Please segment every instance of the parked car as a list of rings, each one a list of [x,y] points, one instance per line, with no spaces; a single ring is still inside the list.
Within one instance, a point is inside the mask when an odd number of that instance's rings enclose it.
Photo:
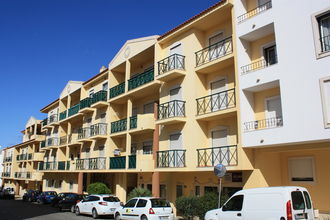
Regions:
[[[204,219],[207,220],[225,220],[238,219],[238,218],[246,220],[268,220],[272,219],[287,220],[301,219],[310,220],[314,220],[314,215],[312,203],[310,196],[306,188],[291,186],[289,187],[273,187],[249,189],[238,191],[226,202],[222,208],[213,210],[207,212]]]
[[[0,198],[3,199],[15,199],[15,193],[14,188],[10,187],[6,187],[8,188],[3,188],[0,192]]]
[[[138,219],[145,220],[173,220],[174,218],[173,210],[170,204],[167,200],[158,198],[150,197],[138,197],[130,200],[122,207],[116,209],[115,214],[115,220],[119,220],[123,219],[127,220],[130,219],[134,220]]]
[[[59,193],[57,197],[53,200],[52,205],[59,208],[60,211],[67,210],[71,210],[71,212],[75,212],[75,207],[77,203],[83,200],[84,196],[76,193]]]
[[[95,219],[99,217],[99,215],[114,215],[115,211],[118,207],[121,207],[121,203],[119,199],[116,197],[112,195],[90,195],[83,199],[82,201],[78,202],[75,208],[75,211],[76,215],[85,214],[91,215]]]
[[[43,192],[38,196],[37,201],[40,204],[47,204],[51,203],[53,199],[57,196],[57,193],[54,191],[46,191],[44,192]]]
[[[33,190],[29,189],[31,190],[27,190],[24,194],[22,198],[23,201],[34,202],[36,202],[38,197],[39,196],[41,192],[38,190]]]

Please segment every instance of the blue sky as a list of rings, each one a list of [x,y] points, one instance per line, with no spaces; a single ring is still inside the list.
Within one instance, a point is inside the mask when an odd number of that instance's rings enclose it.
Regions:
[[[0,0],[0,84],[2,88],[0,95],[0,115],[1,119],[0,132],[0,146],[5,147],[22,142],[20,132],[24,128],[25,124],[31,115],[41,119],[46,118],[39,110],[43,107],[59,97],[61,91],[69,80],[84,81],[96,74],[102,65],[106,66],[122,46],[126,40],[157,34],[162,34],[219,1],[217,0],[169,0],[165,1],[143,0],[128,0],[124,1],[100,0]]]

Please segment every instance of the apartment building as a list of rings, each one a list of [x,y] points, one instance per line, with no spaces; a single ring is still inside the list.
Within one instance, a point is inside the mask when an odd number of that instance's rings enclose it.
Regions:
[[[0,149],[0,173],[2,174],[4,171],[4,161],[3,163],[4,157],[4,150],[2,149]],[[4,185],[3,184],[3,180],[1,178],[0,180],[0,186]]]
[[[43,190],[69,191],[83,193],[91,182],[105,182],[121,200],[125,202],[129,191],[138,186],[150,189],[154,196],[165,197],[174,203],[179,196],[198,195],[218,191],[218,180],[213,173],[213,166],[220,163],[226,165],[228,171],[222,182],[222,193],[230,195],[243,188],[291,185],[305,186],[311,192],[315,208],[325,214],[330,212],[329,205],[330,191],[326,189],[330,182],[326,161],[330,151],[329,76],[328,69],[330,58],[330,5],[325,1],[299,2],[299,10],[295,10],[297,2],[251,0],[223,0],[162,35],[145,37],[127,41],[108,65],[87,81],[69,81],[57,99],[40,110],[48,116],[41,122],[36,119],[37,132],[44,139],[25,139],[23,143],[6,150],[15,160],[5,161],[4,183],[14,184],[20,180],[12,174],[34,168],[43,177],[34,183],[42,185]],[[16,160],[28,152],[42,152],[42,159],[30,161]]]

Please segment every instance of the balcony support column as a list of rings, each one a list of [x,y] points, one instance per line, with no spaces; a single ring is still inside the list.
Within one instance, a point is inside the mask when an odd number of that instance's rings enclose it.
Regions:
[[[131,64],[129,60],[127,58],[125,65],[126,65],[125,68],[125,82],[128,82],[129,78],[130,80],[131,70]],[[125,91],[128,91],[128,83],[125,83]]]
[[[155,124],[155,128],[153,134],[153,152],[154,168],[157,168],[157,151],[159,151],[159,125]],[[153,172],[152,175],[152,195],[155,197],[160,197],[160,173],[158,172]],[[158,117],[158,102],[155,102],[154,105],[154,117],[156,121]]]
[[[76,193],[80,194],[83,194],[83,172],[79,172],[78,175],[78,192]]]

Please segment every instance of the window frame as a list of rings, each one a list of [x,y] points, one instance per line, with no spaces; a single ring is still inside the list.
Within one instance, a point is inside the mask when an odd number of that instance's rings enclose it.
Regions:
[[[328,7],[323,10],[317,12],[313,14],[312,14],[311,18],[312,22],[312,28],[314,40],[314,44],[315,50],[316,59],[319,59],[328,56],[330,56],[330,50],[322,52],[322,49],[320,39],[321,36],[319,26],[319,21],[318,19],[323,16],[329,14],[330,16],[330,7]]]
[[[293,184],[297,183],[300,184],[312,184],[316,183],[316,177],[315,166],[315,162],[314,157],[310,156],[308,157],[292,157],[288,158],[288,172],[289,182]],[[307,159],[312,161],[312,167],[313,181],[293,181],[292,178],[292,167],[290,165],[290,161],[299,160],[304,160],[302,159]]]
[[[323,116],[324,124],[324,128],[330,128],[330,117],[328,117],[328,113],[326,112],[330,112],[330,109],[328,109],[327,104],[327,98],[325,92],[325,87],[324,83],[328,81],[329,81],[330,84],[330,76],[322,78],[319,81],[320,84],[321,100]],[[330,94],[329,95],[330,97]]]

